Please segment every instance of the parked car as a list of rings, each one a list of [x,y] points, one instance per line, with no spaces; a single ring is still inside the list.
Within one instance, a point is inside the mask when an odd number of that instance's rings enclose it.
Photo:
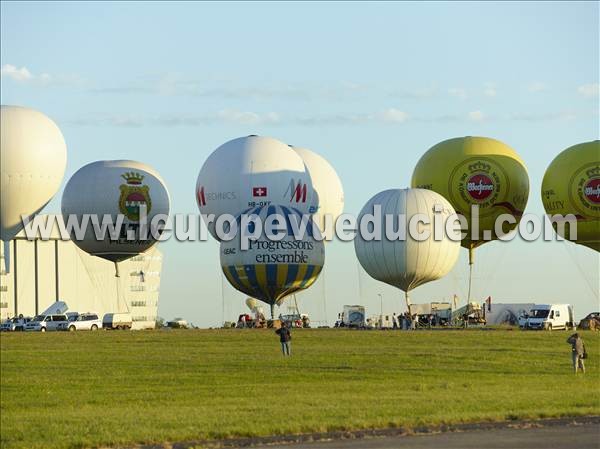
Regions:
[[[600,330],[600,312],[592,312],[580,321],[578,327],[583,330]]]
[[[131,329],[132,325],[132,318],[130,313],[108,313],[104,315],[102,322],[102,327],[105,329]]]
[[[62,323],[61,322],[57,329],[65,331],[88,330],[95,331],[101,328],[103,324],[97,313],[85,313],[83,314],[79,314],[70,318],[68,322]]]
[[[51,315],[39,315],[25,325],[25,331],[39,331],[43,332],[50,331],[56,331],[62,323],[68,323],[68,317],[64,314],[55,314]]]
[[[25,317],[21,316],[19,317],[15,317],[7,320],[0,325],[0,331],[23,331],[25,326],[33,318],[29,317]]]

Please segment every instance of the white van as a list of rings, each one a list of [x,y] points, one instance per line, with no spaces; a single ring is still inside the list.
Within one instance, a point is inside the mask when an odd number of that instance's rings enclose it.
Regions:
[[[568,329],[574,327],[573,318],[573,309],[572,305],[566,304],[543,304],[541,305],[535,305],[530,311],[527,318],[525,328],[530,329],[547,330]]]
[[[35,317],[29,322],[25,325],[24,330],[28,332],[33,331],[45,332],[48,331],[57,331],[62,324],[68,323],[68,317],[64,314],[53,314],[51,315],[39,315]]]

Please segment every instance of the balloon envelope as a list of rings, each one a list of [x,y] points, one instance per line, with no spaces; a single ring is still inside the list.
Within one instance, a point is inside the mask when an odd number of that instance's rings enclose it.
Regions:
[[[464,137],[450,139],[437,144],[427,151],[418,162],[413,173],[411,186],[432,190],[444,196],[452,205],[457,212],[465,216],[469,224],[469,231],[461,244],[470,250],[486,242],[483,238],[484,231],[490,231],[490,239],[497,239],[494,226],[497,217],[502,214],[512,214],[518,223],[524,211],[529,192],[529,181],[526,168],[522,160],[512,148],[497,140],[484,137]],[[479,206],[479,231],[477,239],[471,239],[471,205]],[[506,233],[515,228],[518,224],[510,225],[506,224],[502,230]]]
[[[56,193],[62,181],[65,169],[67,153],[63,135],[55,123],[45,115],[37,111],[23,107],[2,105],[0,115],[0,172],[1,176],[0,195],[0,239],[6,242],[15,237],[23,228],[21,215],[32,217],[46,205]]]
[[[314,200],[310,202],[317,207],[314,214],[314,218],[326,240],[332,240],[335,229],[334,226],[337,218],[342,214],[344,206],[344,196],[343,187],[340,179],[335,170],[327,160],[318,154],[305,148],[296,147],[292,147],[302,158],[309,172],[314,191]],[[331,229],[325,230],[325,216],[330,214],[332,226]]]
[[[63,219],[66,223],[72,214],[80,224],[85,213],[96,218],[101,222],[104,215],[108,215],[113,224],[117,222],[117,216],[122,215],[123,225],[117,239],[113,239],[107,231],[102,238],[96,239],[95,227],[90,223],[86,228],[82,239],[78,239],[73,229],[71,236],[76,245],[88,253],[115,262],[121,261],[146,251],[157,242],[151,233],[150,224],[157,215],[168,216],[170,204],[168,191],[161,177],[152,167],[140,162],[124,160],[97,161],[80,168],[71,178],[65,187],[62,199],[62,209]],[[146,211],[148,227],[146,236],[140,233],[140,222],[144,209]]]
[[[257,305],[257,300],[254,298],[248,297],[245,302],[246,305],[251,311],[254,310]]]
[[[275,204],[287,205],[307,214],[315,208],[310,202],[313,197],[313,189],[309,174],[301,157],[287,145],[273,138],[257,136],[248,136],[232,140],[220,146],[208,157],[199,173],[196,188],[196,200],[201,213],[211,235],[219,241],[215,226],[216,219],[223,214],[236,216],[246,209]],[[207,216],[215,215],[215,221],[208,223]]]
[[[543,204],[548,215],[561,215],[574,214],[577,220],[577,238],[575,242],[600,252],[600,141],[596,140],[575,145],[563,151],[553,160],[546,171],[543,179],[541,191]],[[568,225],[563,228],[554,226],[563,238],[571,239],[572,235]]]
[[[315,282],[321,271],[324,263],[324,246],[320,238],[318,228],[309,220],[306,231],[302,239],[296,241],[291,223],[293,215],[299,224],[303,215],[298,211],[285,206],[271,205],[254,209],[250,214],[256,214],[263,224],[270,217],[278,217],[285,228],[282,239],[278,241],[269,240],[267,235],[264,231],[257,240],[249,243],[249,248],[243,251],[239,233],[233,240],[221,242],[220,255],[222,269],[230,284],[239,291],[271,305],[279,304],[289,295],[309,287]]]
[[[446,222],[455,212],[449,202],[440,195],[432,191],[421,189],[391,189],[379,193],[369,200],[360,212],[358,219],[359,224],[365,214],[371,214],[375,217],[372,232],[379,230],[381,240],[369,240],[359,232],[354,241],[357,258],[364,269],[373,278],[407,292],[425,283],[436,280],[446,275],[455,265],[460,249],[460,233],[453,233],[451,239],[442,231],[440,240],[436,240],[433,230],[434,216],[438,215],[445,227]],[[420,241],[409,233],[408,224],[414,215],[423,214],[431,224],[428,228],[430,232],[430,237]],[[392,230],[403,228],[405,232],[405,240],[386,238],[386,214],[395,217]],[[378,214],[373,212],[376,205],[382,207]],[[397,218],[402,215],[406,217],[405,223]],[[440,212],[433,212],[437,206]]]

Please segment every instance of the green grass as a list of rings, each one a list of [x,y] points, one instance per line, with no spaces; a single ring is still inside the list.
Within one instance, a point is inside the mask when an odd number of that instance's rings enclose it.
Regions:
[[[24,334],[5,334],[0,337],[1,372],[0,424],[2,448],[72,448],[233,437],[480,421],[600,414],[600,336],[583,332],[589,355],[586,376],[572,374],[567,332],[469,331],[393,332],[333,330],[300,330],[293,332],[292,359],[280,356],[278,340],[272,330],[207,330],[203,331],[164,331]]]

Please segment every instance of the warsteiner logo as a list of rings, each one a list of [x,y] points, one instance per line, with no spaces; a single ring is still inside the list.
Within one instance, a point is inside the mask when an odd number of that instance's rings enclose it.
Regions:
[[[132,221],[139,221],[140,217],[140,208],[144,206],[146,207],[146,215],[151,211],[151,199],[149,195],[149,186],[141,184],[145,176],[139,173],[133,172],[127,172],[120,176],[127,182],[120,186],[119,211]]]
[[[466,190],[469,196],[474,200],[478,202],[486,200],[494,191],[495,187],[493,181],[488,175],[490,169],[490,165],[479,161],[478,163],[473,164],[468,167],[473,173],[468,179],[466,185]]]
[[[596,167],[595,169],[588,170],[586,173],[590,178],[584,187],[583,192],[584,196],[592,203],[596,204],[600,204],[600,167]]]
[[[570,185],[571,185],[569,193],[572,201],[576,208],[583,217],[592,218],[596,218],[600,217],[600,165],[593,163],[584,166],[577,170],[572,179]]]
[[[490,159],[481,157],[466,159],[451,172],[449,182],[449,192],[452,200],[456,205],[457,211],[467,215],[471,205],[476,204],[480,207],[480,215],[485,216],[494,212],[492,208],[498,202],[503,192],[505,181],[507,178],[501,166],[500,166]]]

